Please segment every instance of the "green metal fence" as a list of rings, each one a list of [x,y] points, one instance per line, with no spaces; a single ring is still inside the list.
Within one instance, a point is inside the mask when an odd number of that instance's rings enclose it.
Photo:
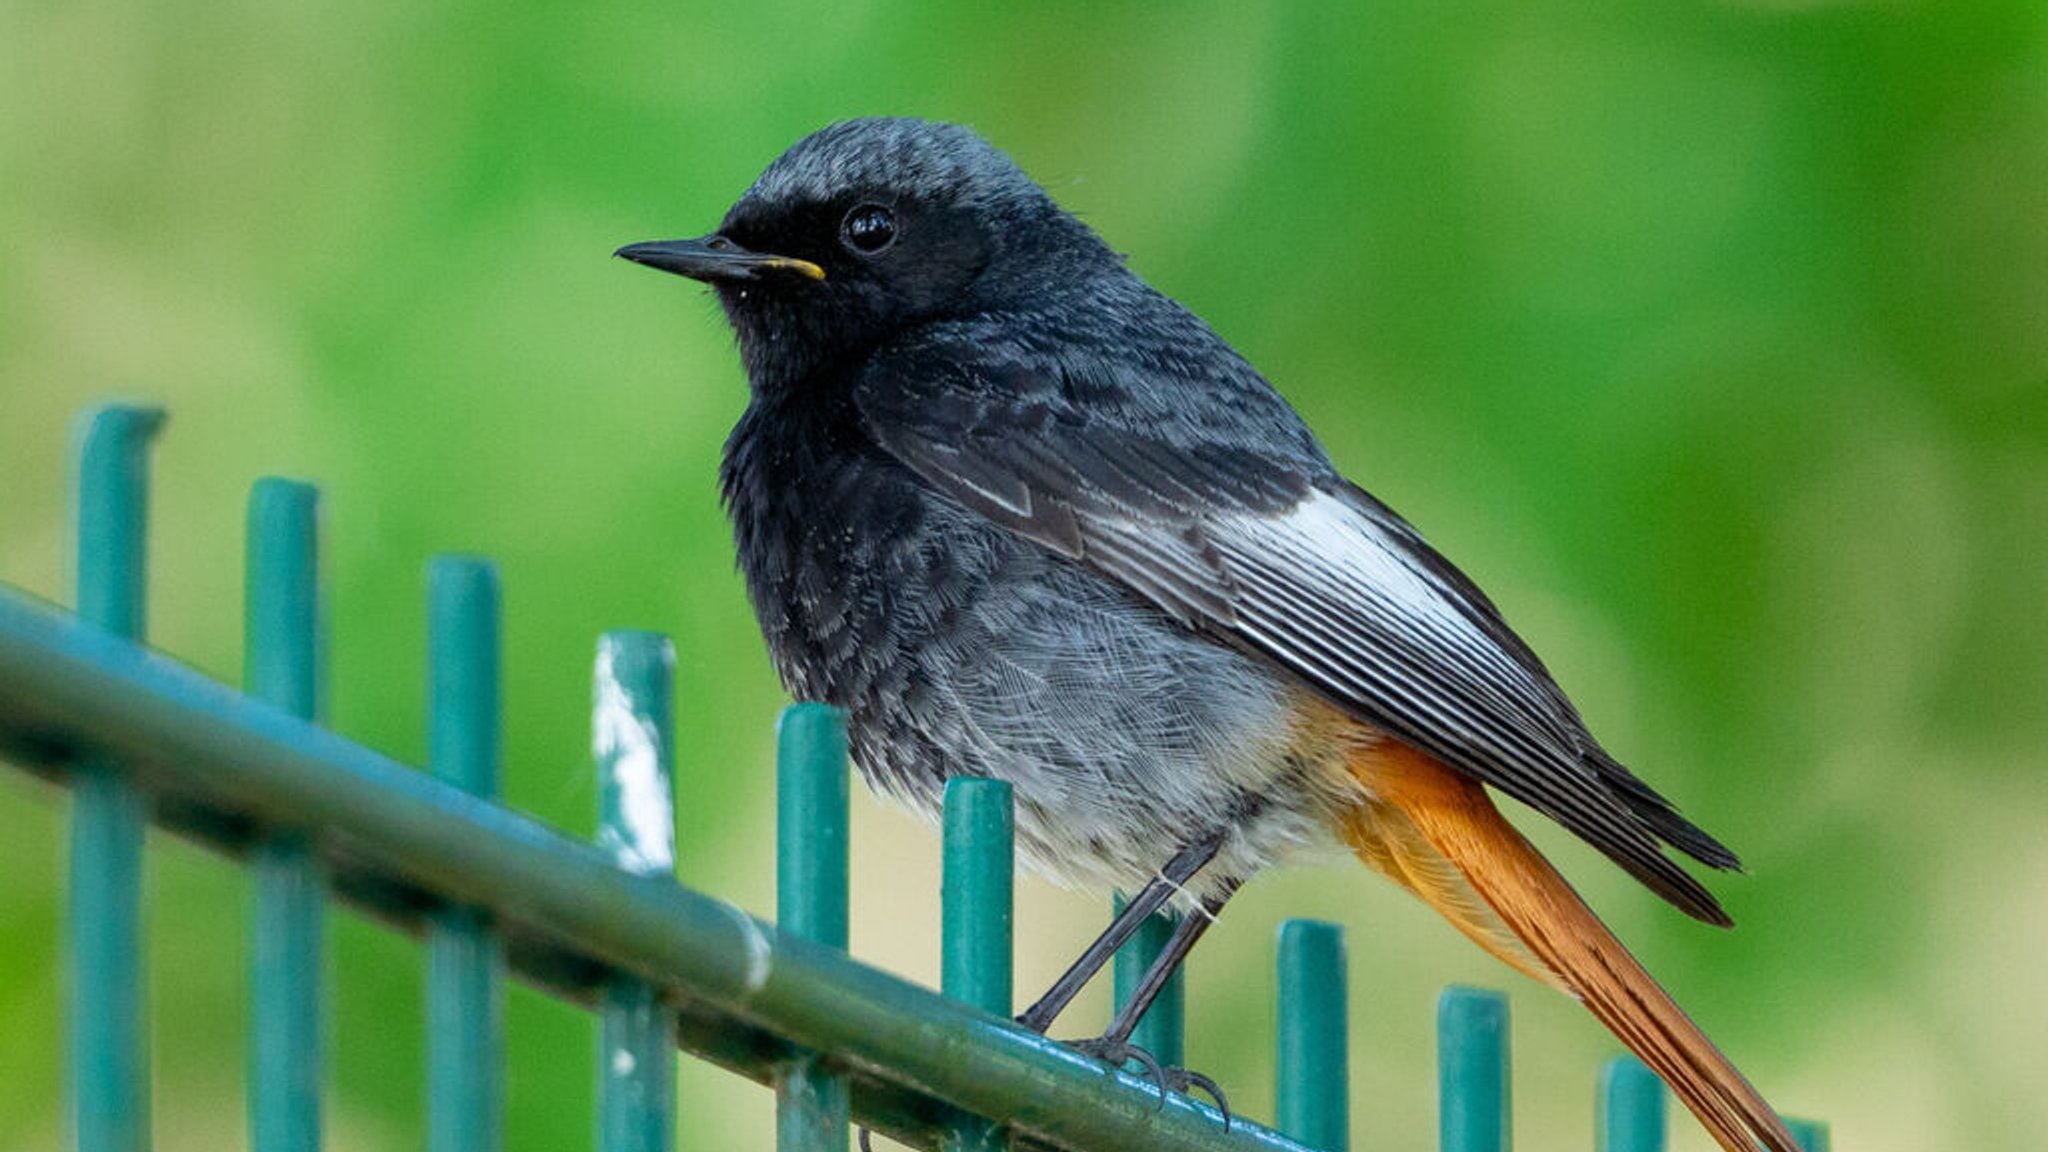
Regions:
[[[597,1145],[608,1151],[658,1152],[675,1146],[674,1052],[678,1049],[774,1087],[780,1149],[845,1150],[851,1121],[923,1149],[1347,1149],[1344,945],[1335,925],[1292,920],[1279,932],[1276,1130],[1235,1117],[1084,1057],[1011,1024],[1011,795],[1000,782],[958,779],[946,790],[941,994],[912,985],[847,957],[847,770],[844,728],[832,710],[802,703],[785,712],[778,735],[778,923],[770,924],[673,880],[673,650],[658,634],[617,631],[598,641],[593,731],[602,815],[598,844],[580,843],[499,804],[499,587],[488,561],[439,558],[429,569],[430,772],[402,765],[319,727],[322,701],[317,492],[289,480],[258,480],[249,501],[245,683],[238,693],[144,647],[148,448],[159,414],[119,405],[87,414],[77,445],[77,609],[71,614],[0,585],[0,758],[71,788],[68,1124],[81,1152],[136,1152],[149,1146],[141,881],[146,823],[241,858],[255,875],[249,1092],[250,1145],[260,1152],[313,1150],[321,1144],[323,916],[333,902],[425,938],[428,960],[428,1146],[435,1152],[489,1152],[502,1146],[502,983],[509,976],[588,1008],[599,1017]],[[1507,1013],[1499,994],[1454,987],[1440,1001],[1441,1149],[1490,1152],[1509,1146]],[[1617,1059],[1600,1078],[1600,1149],[1653,1152],[1664,1146],[1664,1089],[1639,1063]],[[1180,1059],[1182,999],[1176,987],[1150,1012],[1139,1041],[1170,1064]],[[1120,997],[1164,939],[1161,920],[1117,957]],[[1808,1149],[1825,1149],[1825,1131],[1806,1127]]]

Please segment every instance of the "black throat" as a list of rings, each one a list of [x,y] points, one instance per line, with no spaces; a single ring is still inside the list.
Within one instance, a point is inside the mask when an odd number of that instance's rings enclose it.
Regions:
[[[845,706],[887,656],[888,623],[907,567],[919,563],[915,542],[926,513],[923,490],[914,476],[868,437],[846,387],[827,387],[758,391],[727,441],[721,471],[722,494],[734,531],[738,563],[777,670],[793,696]],[[855,643],[864,634],[868,648]]]

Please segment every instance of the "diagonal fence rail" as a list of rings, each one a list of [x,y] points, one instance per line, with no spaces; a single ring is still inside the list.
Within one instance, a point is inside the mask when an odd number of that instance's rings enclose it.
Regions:
[[[149,1145],[140,868],[147,822],[244,860],[256,875],[249,1128],[257,1152],[320,1146],[322,1059],[320,961],[326,906],[335,901],[425,939],[429,969],[429,1148],[490,1152],[502,1146],[502,982],[508,975],[592,1010],[600,1020],[598,1143],[603,1149],[660,1152],[675,1145],[674,1051],[716,1063],[776,1089],[779,1149],[839,1152],[854,1122],[917,1147],[1345,1151],[1348,1142],[1343,945],[1335,926],[1297,920],[1282,927],[1279,958],[1278,1131],[1220,1113],[1011,1024],[1011,807],[1006,785],[957,779],[946,793],[943,995],[853,961],[845,954],[847,764],[843,727],[829,708],[795,705],[778,732],[778,925],[673,880],[673,652],[662,636],[607,633],[596,656],[593,742],[603,811],[598,845],[584,844],[498,804],[498,587],[492,566],[478,558],[444,557],[430,567],[430,773],[403,765],[317,726],[322,697],[317,492],[286,480],[259,480],[251,495],[245,691],[230,689],[143,646],[148,443],[160,420],[149,409],[106,407],[83,421],[78,454],[78,610],[72,614],[0,585],[0,757],[73,790],[69,1130],[82,1152],[139,1152]],[[1508,1147],[1507,1010],[1497,993],[1451,988],[1440,1005],[1443,1149],[1490,1152]],[[1641,1066],[1622,1059],[1602,1076],[1600,1146],[1608,1152],[1655,1152],[1663,1147],[1663,1088]],[[1155,1053],[1178,1056],[1180,1003],[1162,998],[1145,1038]],[[1136,970],[1164,932],[1134,940]],[[1809,1128],[1808,1149],[1825,1148],[1825,1130]]]

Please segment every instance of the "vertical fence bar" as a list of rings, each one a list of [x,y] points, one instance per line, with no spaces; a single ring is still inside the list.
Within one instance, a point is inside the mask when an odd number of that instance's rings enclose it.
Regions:
[[[993,1014],[1007,1018],[1013,1014],[1013,885],[1014,824],[1012,787],[1007,782],[957,777],[946,785],[944,810],[942,904],[942,992]],[[966,1118],[943,1139],[945,1152],[992,1152],[1009,1146],[1000,1129],[980,1118]]]
[[[1454,986],[1443,991],[1438,1007],[1440,1116],[1440,1152],[1506,1152],[1511,1146],[1509,1058],[1509,1019],[1506,998],[1498,992]]]
[[[1825,1123],[1787,1118],[1786,1123],[1792,1134],[1806,1152],[1831,1152],[1831,1136],[1829,1128]]]
[[[1624,1056],[1609,1060],[1603,1065],[1600,1077],[1596,1110],[1598,1152],[1663,1152],[1666,1140],[1666,1099],[1664,1086],[1655,1074],[1634,1057]]]
[[[599,841],[621,868],[647,876],[674,877],[673,722],[673,649],[667,637],[648,632],[614,631],[601,637],[596,663],[593,745],[598,768],[601,811]],[[649,984],[636,978],[614,977],[601,994],[599,1145],[602,1152],[666,1152],[674,1146],[674,1015]]]
[[[1132,1035],[1131,1043],[1148,1052],[1165,1067],[1184,1066],[1185,968],[1174,973],[1149,1007]],[[1159,956],[1180,917],[1162,912],[1149,917],[1115,955],[1113,963],[1114,1003],[1117,1008],[1127,1003],[1155,959]],[[1120,896],[1112,910],[1120,912],[1124,902]]]
[[[248,1106],[252,1147],[258,1152],[314,1152],[321,1143],[322,1017],[322,961],[325,878],[304,831],[284,831],[259,842],[252,855],[255,886]],[[268,477],[254,485],[248,507],[245,586],[244,687],[248,693],[308,721],[318,718],[320,689],[318,554],[318,493],[312,486]]]
[[[1283,1133],[1308,1146],[1328,1152],[1348,1152],[1348,1010],[1342,928],[1332,923],[1293,918],[1282,925],[1277,945],[1278,1033],[1276,1072],[1277,1125]]]
[[[431,1152],[496,1152],[503,1144],[503,949],[497,933],[479,909],[450,906],[434,912],[428,934],[428,1147]],[[496,800],[500,786],[500,593],[495,567],[480,558],[438,557],[429,568],[429,764],[435,777],[485,800]]]
[[[777,895],[779,930],[836,948],[846,948],[848,935],[848,784],[846,735],[840,713],[823,705],[802,702],[783,711],[778,728],[778,858]],[[778,1152],[845,1152],[848,1146],[848,1089],[845,1077],[830,1074],[814,1054],[795,1057],[776,1079]]]
[[[75,766],[68,919],[71,926],[68,1017],[71,1046],[68,1113],[72,1136],[80,1152],[141,1152],[150,1143],[141,892],[146,801],[111,764],[89,760]],[[80,617],[115,635],[140,640],[146,631],[147,446],[163,415],[155,409],[113,405],[89,412],[75,434],[76,607]]]

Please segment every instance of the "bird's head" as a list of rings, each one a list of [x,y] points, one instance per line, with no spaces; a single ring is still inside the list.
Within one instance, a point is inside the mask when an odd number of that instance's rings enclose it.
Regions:
[[[696,239],[633,244],[617,250],[626,259],[713,285],[738,337],[748,376],[757,390],[794,386],[922,324],[986,310],[1028,286],[1069,284],[1098,267],[1120,270],[1122,264],[1087,228],[1062,211],[1010,158],[965,127],[906,118],[842,121],[802,139],[771,164],[730,210],[716,233]]]

